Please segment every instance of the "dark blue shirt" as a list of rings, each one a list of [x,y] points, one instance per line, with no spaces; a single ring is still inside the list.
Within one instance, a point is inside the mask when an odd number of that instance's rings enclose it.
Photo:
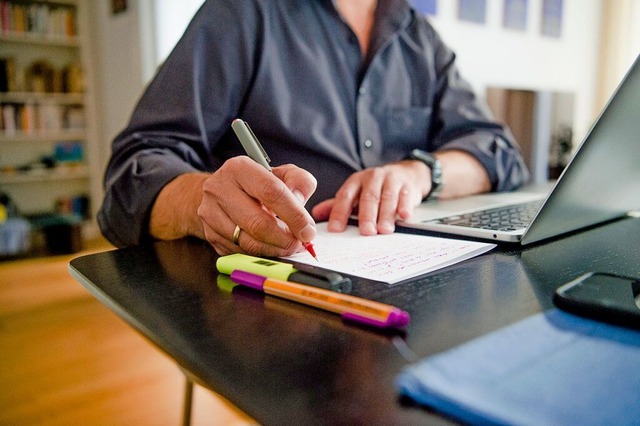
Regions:
[[[105,236],[117,246],[138,244],[147,237],[148,218],[153,203],[160,189],[179,174],[197,171],[214,172],[226,159],[244,153],[230,127],[231,121],[238,117],[248,121],[275,165],[293,163],[311,172],[318,179],[318,189],[307,204],[308,208],[334,195],[346,178],[356,171],[404,159],[414,147],[429,151],[456,149],[470,153],[481,162],[489,174],[493,190],[511,190],[521,185],[528,176],[518,148],[507,131],[494,121],[455,67],[455,54],[445,46],[430,24],[403,0],[379,0],[368,56],[363,57],[357,38],[329,0],[212,0],[205,2],[141,98],[126,129],[114,139],[112,156],[105,177],[106,195],[97,219]]]

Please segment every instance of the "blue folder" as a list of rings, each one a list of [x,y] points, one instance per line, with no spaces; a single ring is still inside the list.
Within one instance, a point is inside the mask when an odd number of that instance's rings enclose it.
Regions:
[[[424,359],[405,368],[396,381],[399,392],[416,401],[461,421],[477,424],[559,425],[640,425],[640,332],[579,317],[559,310],[555,309],[536,315],[447,351]]]

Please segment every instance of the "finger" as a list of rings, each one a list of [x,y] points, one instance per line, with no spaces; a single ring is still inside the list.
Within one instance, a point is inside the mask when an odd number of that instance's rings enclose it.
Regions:
[[[303,247],[299,240],[294,237],[290,232],[286,224],[274,217],[271,217],[273,221],[270,227],[272,233],[276,233],[281,232],[287,236],[288,244],[284,247],[270,244],[261,239],[256,238],[252,233],[241,228],[238,240],[238,247],[245,253],[256,255],[262,255],[274,257],[288,256],[303,250]]]
[[[203,222],[203,227],[205,238],[213,247],[218,254],[222,256],[241,252],[241,248],[237,245],[233,244],[231,240],[232,236],[227,239],[215,229],[208,224],[210,223]],[[232,235],[235,229],[235,225],[229,219],[228,221],[229,227],[233,226],[233,230],[230,231],[230,235]]]
[[[242,249],[255,253],[279,255],[290,255],[302,249],[301,244],[291,233],[288,228],[277,221],[274,215],[264,209],[262,203],[247,192],[252,191],[253,185],[248,188],[243,187],[247,180],[252,181],[252,177],[258,177],[266,175],[270,180],[280,181],[248,158],[244,160],[230,159],[205,182],[203,199],[197,212],[206,228],[206,238],[219,252],[234,252],[238,250],[230,242],[236,224],[243,229],[243,234],[249,234],[249,239],[245,236],[239,240],[246,242],[241,244]]]
[[[316,222],[324,221],[328,221],[333,206],[336,199],[331,199],[325,200],[319,203],[314,206],[311,212],[312,216]]]
[[[362,235],[374,235],[378,233],[377,224],[381,199],[381,195],[386,173],[383,168],[377,167],[366,170],[362,184],[362,187],[358,203],[359,207],[358,219],[359,221],[359,230]]]
[[[241,228],[245,237],[242,241],[241,247],[248,252],[261,252],[267,254],[277,253],[279,255],[294,254],[301,246],[300,240],[292,232],[285,222],[280,219],[269,208],[246,192],[241,192],[234,200],[234,206],[228,212],[230,219]]]
[[[395,229],[395,222],[399,205],[400,192],[402,188],[402,184],[393,178],[393,174],[388,174],[383,184],[381,192],[377,224],[377,231],[381,234],[386,234],[393,233]]]
[[[201,219],[205,238],[214,248],[218,254],[223,255],[242,252],[239,243],[234,245],[234,236],[236,228],[236,221],[229,216],[227,210],[231,211],[226,203],[215,196],[208,195],[208,191],[205,188],[205,195],[198,209],[198,215]],[[241,198],[241,194],[225,188],[224,193],[229,195],[236,200]],[[220,188],[217,184],[216,187]]]
[[[420,191],[412,188],[409,184],[405,184],[402,188],[400,192],[398,203],[398,214],[401,219],[408,219],[412,214],[416,206],[420,204],[422,200],[422,196]]]
[[[296,239],[305,242],[311,242],[317,234],[314,220],[305,208],[304,204],[314,191],[316,186],[315,178],[307,172],[293,165],[283,167],[275,169],[275,174],[269,173],[260,175],[249,183],[243,180],[244,176],[240,179],[248,194],[253,197],[284,222]],[[296,194],[291,190],[288,185],[295,188]],[[287,180],[286,184],[279,176]]]
[[[311,173],[301,168],[291,164],[288,164],[272,168],[273,174],[285,183],[285,184],[300,201],[304,206],[308,200],[316,190],[317,186],[317,180]]]
[[[349,218],[354,208],[358,201],[358,197],[360,193],[360,174],[356,173],[348,178],[339,189],[332,204],[327,229],[331,232],[341,232],[345,230]]]
[[[303,250],[303,246],[291,233],[286,225],[273,216],[263,211],[263,217],[257,220],[262,225],[269,228],[271,235],[277,235],[281,233],[285,236],[286,243],[282,246],[279,242],[275,243],[257,238],[252,234],[254,228],[251,224],[244,226],[244,218],[234,219],[230,217],[215,222],[215,227],[205,222],[203,226],[206,238],[216,250],[221,255],[236,253],[245,253],[255,255],[263,255],[277,257],[290,255]],[[236,230],[236,223],[238,223],[239,232],[236,241],[234,241]]]

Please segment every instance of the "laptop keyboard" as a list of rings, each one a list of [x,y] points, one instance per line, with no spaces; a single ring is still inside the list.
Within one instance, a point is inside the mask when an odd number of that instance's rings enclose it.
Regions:
[[[447,224],[451,225],[501,231],[514,231],[525,228],[530,224],[542,204],[542,200],[538,200],[530,202],[477,211],[461,215],[451,216],[432,221],[431,223]]]

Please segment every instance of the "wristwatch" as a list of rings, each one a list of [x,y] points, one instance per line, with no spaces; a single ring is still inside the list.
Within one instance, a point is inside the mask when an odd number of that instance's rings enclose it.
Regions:
[[[415,149],[410,153],[409,158],[413,160],[417,160],[422,162],[429,167],[431,174],[431,187],[430,191],[424,199],[425,200],[430,200],[437,199],[444,186],[444,182],[442,176],[442,166],[440,161],[430,153],[419,149]]]

